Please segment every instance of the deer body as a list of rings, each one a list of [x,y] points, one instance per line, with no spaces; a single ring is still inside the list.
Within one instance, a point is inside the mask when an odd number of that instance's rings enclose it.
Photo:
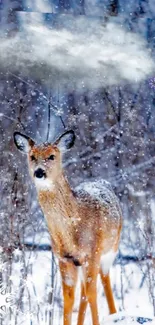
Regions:
[[[91,255],[96,242],[100,241],[100,248],[103,255],[112,250],[117,251],[117,240],[120,224],[120,210],[118,210],[118,203],[116,200],[115,196],[109,198],[107,193],[105,191],[109,192],[108,184],[104,182],[97,183],[93,182],[89,185],[99,185],[101,193],[103,192],[105,198],[103,197],[101,202],[97,198],[93,196],[93,189],[91,195],[84,188],[86,184],[81,184],[80,188],[73,192],[71,190],[64,176],[62,176],[60,184],[57,183],[51,190],[38,190],[38,196],[39,202],[47,222],[53,245],[54,252],[60,259],[65,259],[65,256],[72,256],[79,260],[79,265],[82,265]]]
[[[83,280],[81,284],[81,298],[78,317],[78,325],[83,325],[87,303],[89,303],[91,309],[93,325],[99,325],[97,305],[97,294],[96,285],[98,273],[100,274],[108,304],[110,313],[115,313],[116,310],[110,283],[109,270],[117,253],[122,224],[120,207],[117,199],[109,184],[105,181],[91,182],[83,183],[72,191],[63,173],[63,169],[61,163],[61,149],[69,145],[69,137],[73,138],[73,133],[67,132],[56,141],[53,145],[49,144],[38,146],[29,138],[17,132],[15,135],[15,143],[20,150],[27,152],[28,158],[29,170],[37,189],[38,199],[46,220],[51,238],[52,248],[59,261],[59,265],[62,278],[62,282],[64,302],[64,325],[71,325],[71,318],[74,301],[74,297],[78,274],[78,267],[81,267],[83,272]]]

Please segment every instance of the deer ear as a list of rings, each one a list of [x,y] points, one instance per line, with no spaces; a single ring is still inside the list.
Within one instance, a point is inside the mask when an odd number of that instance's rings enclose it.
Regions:
[[[61,152],[64,152],[69,149],[74,145],[75,139],[75,134],[73,130],[70,130],[66,132],[59,137],[54,144],[55,145],[58,147]]]
[[[14,142],[18,149],[23,152],[26,153],[28,153],[31,147],[34,146],[35,143],[34,142],[32,139],[25,135],[20,133],[21,132],[15,132],[14,135]]]

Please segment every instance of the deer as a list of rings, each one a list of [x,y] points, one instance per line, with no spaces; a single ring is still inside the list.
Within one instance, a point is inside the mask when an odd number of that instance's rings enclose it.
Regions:
[[[37,145],[34,140],[26,135],[19,132],[14,132],[14,142],[18,149],[27,155],[28,169],[34,183],[39,203],[45,218],[50,236],[52,249],[54,254],[57,258],[62,281],[63,303],[63,325],[71,325],[72,319],[73,308],[75,300],[75,291],[79,273],[82,273],[81,279],[81,295],[77,320],[77,325],[83,325],[87,306],[89,305],[93,325],[99,325],[99,317],[97,303],[97,279],[99,275],[103,286],[110,314],[116,313],[116,309],[111,284],[109,271],[113,263],[118,250],[122,225],[122,214],[119,201],[112,188],[109,182],[102,179],[90,181],[85,181],[80,184],[73,190],[69,184],[63,169],[63,156],[66,151],[71,149],[75,141],[75,134],[73,130],[68,130],[63,133],[52,143],[44,143]]]

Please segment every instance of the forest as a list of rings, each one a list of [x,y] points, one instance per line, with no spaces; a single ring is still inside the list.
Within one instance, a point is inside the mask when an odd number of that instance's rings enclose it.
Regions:
[[[13,135],[16,130],[31,138],[38,144],[46,142],[52,143],[67,130],[74,130],[76,137],[75,146],[63,155],[63,167],[68,180],[73,190],[84,181],[105,180],[110,183],[120,202],[123,218],[123,226],[118,253],[110,272],[112,284],[120,325],[146,323],[154,324],[155,318],[155,137],[155,0],[4,0],[0,0],[0,165],[1,169],[0,178],[0,311],[0,325],[58,325],[63,323],[63,304],[61,282],[57,259],[53,253],[48,229],[43,213],[38,202],[36,190],[29,174],[26,156],[18,151],[14,143]],[[109,314],[104,292],[98,281],[98,300],[100,324],[111,325],[114,319]],[[73,314],[72,324],[76,324],[77,314],[80,294],[78,289]],[[90,309],[86,314],[85,324],[91,324]]]

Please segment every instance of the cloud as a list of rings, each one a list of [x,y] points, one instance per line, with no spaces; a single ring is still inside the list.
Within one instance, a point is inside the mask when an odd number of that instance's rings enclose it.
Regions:
[[[48,0],[32,0],[34,1],[30,0],[27,0],[26,3],[26,9],[28,9],[28,11],[33,11],[33,12],[37,11],[43,13],[52,13],[52,9],[53,5],[51,2],[50,4]]]
[[[70,85],[74,84],[78,87],[85,87],[96,88],[108,85],[117,85],[123,83],[136,83],[146,78],[154,71],[154,64],[144,40],[139,35],[126,31],[125,28],[117,24],[109,23],[105,26],[97,19],[83,17],[78,18],[62,15],[59,20],[59,24],[54,24],[57,27],[49,28],[42,24],[36,22],[28,24],[25,23],[23,31],[19,32],[12,38],[5,38],[1,37],[0,66],[1,71],[19,72],[27,76],[39,79],[44,83],[55,86],[59,83]]]

